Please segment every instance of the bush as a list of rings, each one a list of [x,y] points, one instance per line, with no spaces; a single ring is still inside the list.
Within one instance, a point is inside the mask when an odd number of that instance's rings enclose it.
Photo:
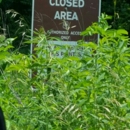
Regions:
[[[86,43],[85,41],[79,41],[72,51],[74,51],[74,55],[69,55],[72,46],[68,45],[54,45],[47,42],[52,38],[46,36],[45,32],[36,32],[37,36],[31,41],[27,41],[27,43],[36,43],[35,53],[31,55],[26,55],[15,52],[11,53],[8,49],[10,49],[11,45],[6,45],[5,50],[1,49],[1,64],[6,63],[5,71],[1,69],[0,85],[1,85],[0,103],[5,113],[8,130],[13,130],[17,129],[24,130],[74,130],[115,130],[130,129],[130,103],[129,99],[130,91],[129,93],[130,77],[130,65],[129,61],[130,53],[130,48],[128,48],[129,39],[126,31],[122,29],[116,30],[112,30],[106,21],[109,17],[103,14],[99,23],[95,23],[80,34],[84,36],[96,34],[100,34],[100,38],[97,44],[93,42]],[[62,57],[58,57],[56,54],[63,50]],[[33,72],[32,77],[28,75]],[[3,55],[6,51],[7,55]]]

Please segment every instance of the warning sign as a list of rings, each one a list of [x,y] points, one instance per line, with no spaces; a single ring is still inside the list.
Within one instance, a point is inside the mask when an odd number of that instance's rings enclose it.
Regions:
[[[33,28],[36,29],[43,27],[47,33],[48,33],[52,36],[55,36],[61,38],[61,40],[66,41],[76,41],[81,39],[80,33],[93,23],[98,21],[98,17],[100,12],[100,0],[35,0],[34,3],[34,19]],[[86,37],[87,42],[88,41],[92,38],[93,39],[97,39],[97,35],[96,35],[92,37]]]

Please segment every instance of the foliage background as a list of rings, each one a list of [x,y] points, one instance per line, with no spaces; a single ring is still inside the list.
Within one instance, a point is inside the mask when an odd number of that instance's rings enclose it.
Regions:
[[[17,34],[17,38],[13,43],[15,47],[15,48],[19,48],[24,40],[25,38],[25,34],[23,37],[23,33],[29,35],[29,30],[31,27],[31,10],[32,0],[19,0],[21,1],[15,0],[4,0],[0,3],[1,13],[1,20],[0,24],[1,28],[5,28],[6,30],[6,36],[9,37],[16,37]],[[112,18],[113,19],[109,20],[109,24],[115,29],[123,28],[127,30],[130,36],[130,1],[128,0],[101,0],[102,5],[101,7],[102,13],[105,13],[112,16]],[[20,51],[27,54],[29,51],[29,47],[23,46],[21,47],[20,47]],[[6,10],[10,10],[13,9],[10,13],[6,14]],[[13,17],[11,17],[16,11],[17,13],[17,15]],[[0,32],[3,33],[3,31]],[[21,25],[22,23],[22,27]]]
[[[69,56],[68,53],[70,46],[57,46],[55,49],[47,43],[48,38],[43,31],[39,32],[35,32],[37,35],[33,41],[27,41],[28,37],[24,37],[29,35],[29,31],[31,22],[31,1],[25,0],[18,1],[16,0],[4,0],[1,4],[1,24],[0,47],[0,104],[4,110],[8,129],[11,130],[44,130],[42,129],[49,130],[92,130],[96,129],[103,130],[116,130],[114,129],[123,130],[129,130],[130,126],[130,103],[129,99],[130,95],[129,87],[130,83],[130,65],[129,61],[130,55],[129,40],[127,31],[130,32],[129,23],[129,14],[130,2],[125,0],[122,1],[118,0],[102,1],[102,12],[112,15],[112,19],[104,15],[103,14],[100,23],[95,23],[81,34],[84,36],[97,33],[101,35],[101,38],[98,45],[92,42],[87,44],[83,41],[80,41],[75,56]],[[28,55],[29,46],[23,45],[23,41],[29,44],[32,42],[39,43],[35,50],[36,51],[35,55]],[[63,49],[66,50],[62,58],[55,57],[58,51]],[[31,70],[38,72],[30,79],[29,74]],[[84,50],[81,57],[78,56],[80,47],[85,49]],[[17,37],[17,39],[13,39],[8,37]],[[108,19],[109,25],[106,20],[106,19]],[[126,31],[120,28],[126,29]],[[42,57],[44,53],[45,57]],[[5,36],[1,34],[6,34]]]
[[[30,35],[31,21],[31,7],[32,1],[30,0],[3,0],[0,4],[0,15],[1,15],[0,19],[1,32],[2,33],[6,34],[6,37],[17,37],[17,38],[13,43],[15,49],[19,49],[20,52],[25,53],[27,54],[29,51],[29,46],[25,46],[22,44],[24,40],[25,38],[26,40],[26,35]],[[8,13],[7,11],[8,9]],[[6,30],[3,30],[4,29]]]
[[[128,0],[108,0],[110,1],[106,0],[102,0],[102,13],[105,13],[112,16],[114,18],[111,20],[109,20],[109,24],[113,26],[111,27],[115,29],[122,28],[126,29],[129,33],[129,37],[130,35],[130,14],[129,16],[130,12],[130,1]]]
[[[96,129],[103,130],[123,130],[121,129],[129,130],[130,126],[130,99],[129,101],[130,93],[129,89],[130,81],[130,65],[129,61],[130,55],[130,48],[128,47],[129,41],[127,30],[121,29],[115,30],[111,29],[106,20],[110,17],[103,14],[99,23],[95,23],[91,26],[82,32],[82,36],[97,34],[98,33],[101,37],[98,45],[90,41],[87,45],[84,40],[79,41],[77,46],[74,49],[75,55],[69,55],[71,49],[71,45],[63,46],[55,46],[51,45],[47,42],[51,37],[46,36],[42,29],[38,32],[36,32],[33,41],[26,41],[27,44],[33,43],[37,43],[35,50],[35,54],[31,55],[22,54],[17,51],[9,51],[13,47],[11,44],[14,39],[7,39],[3,36],[0,37],[0,60],[0,64],[7,63],[5,70],[0,69],[1,74],[0,77],[0,103],[5,113],[6,120],[8,129],[11,130],[58,130],[92,130]],[[32,70],[37,73],[31,79],[28,74]],[[57,52],[65,50],[62,57],[57,57]]]

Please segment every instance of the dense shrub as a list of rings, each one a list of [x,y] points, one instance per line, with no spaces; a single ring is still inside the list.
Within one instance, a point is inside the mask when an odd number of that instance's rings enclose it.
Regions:
[[[1,66],[6,63],[5,70],[1,67],[0,84],[0,104],[4,111],[6,118],[6,123],[9,130],[56,130],[116,130],[125,130],[130,128],[130,104],[129,97],[130,93],[129,89],[130,81],[130,65],[129,61],[130,53],[130,48],[127,47],[129,40],[126,31],[122,29],[116,30],[111,29],[106,20],[109,16],[102,15],[100,22],[94,24],[80,34],[84,36],[96,34],[100,34],[100,38],[98,43],[91,42],[87,43],[84,41],[79,41],[77,46],[76,46],[71,50],[72,46],[68,45],[55,45],[48,43],[51,38],[41,31],[36,33],[36,37],[34,37],[33,41],[27,41],[26,44],[32,43],[36,44],[35,53],[30,56],[22,54],[17,51],[13,52],[9,50],[12,48],[11,43],[12,39],[5,40],[5,37],[0,37],[0,62]],[[58,57],[57,54],[63,51],[62,57]],[[74,51],[74,55],[69,55],[70,51]],[[33,76],[29,75],[33,72]]]

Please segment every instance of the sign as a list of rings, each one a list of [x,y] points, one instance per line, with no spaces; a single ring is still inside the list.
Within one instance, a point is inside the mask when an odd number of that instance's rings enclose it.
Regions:
[[[94,22],[96,22],[98,21],[98,17],[100,13],[100,0],[34,0],[33,3],[33,15],[32,19],[33,21],[32,26],[33,30],[38,29],[41,27],[43,27],[44,28],[46,32],[50,34],[50,36],[58,37],[63,41],[68,41],[69,43],[74,42],[81,39],[80,33],[83,31]],[[85,40],[88,41],[93,40],[97,40],[97,35],[96,35],[92,37],[86,37]]]

